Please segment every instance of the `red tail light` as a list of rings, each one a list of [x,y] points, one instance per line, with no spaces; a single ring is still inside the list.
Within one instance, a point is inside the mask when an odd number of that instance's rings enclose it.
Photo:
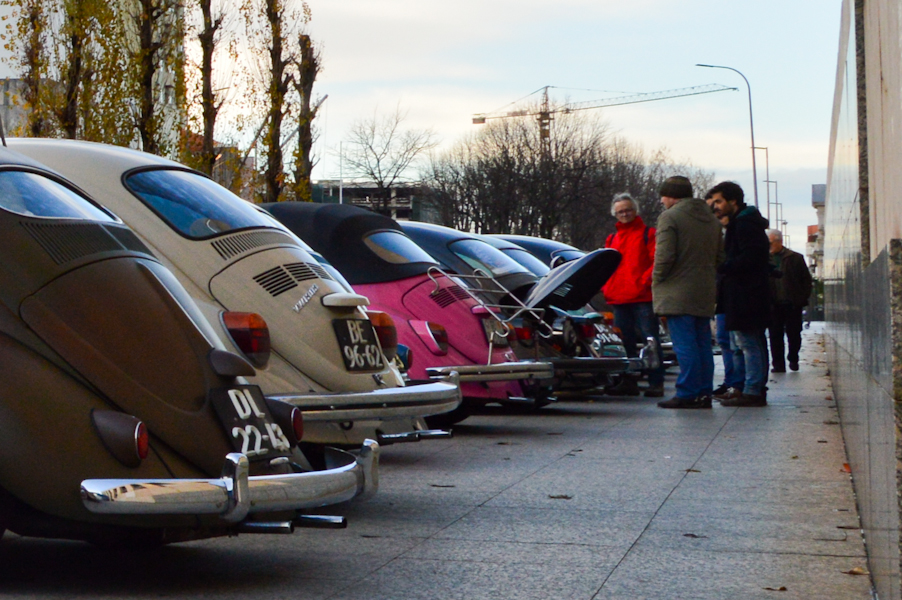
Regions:
[[[295,437],[298,442],[302,440],[304,432],[304,425],[302,412],[299,408],[295,407],[291,414],[291,422]]]
[[[443,354],[448,352],[449,345],[449,338],[446,329],[440,324],[429,322],[427,324],[430,332],[436,344]]]
[[[374,330],[386,359],[390,361],[397,355],[398,340],[397,331],[394,321],[391,316],[384,312],[380,311],[366,310],[367,314],[373,326]]]
[[[222,321],[237,347],[256,368],[263,368],[267,364],[271,351],[271,345],[268,327],[263,317],[255,313],[237,312],[227,311],[222,314]]]
[[[576,326],[576,330],[578,334],[582,339],[586,340],[590,340],[595,338],[598,332],[594,324],[590,323],[582,323]]]
[[[614,312],[605,312],[601,314],[604,323],[609,326],[614,326]]]
[[[135,432],[135,445],[136,453],[140,460],[143,460],[147,458],[149,451],[149,435],[146,427],[143,422],[139,422],[136,427]]]
[[[529,343],[534,341],[535,332],[532,327],[513,327],[516,334],[518,341],[523,342]]]

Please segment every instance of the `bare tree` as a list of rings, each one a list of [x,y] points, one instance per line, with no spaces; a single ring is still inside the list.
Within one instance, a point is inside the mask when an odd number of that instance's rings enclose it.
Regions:
[[[302,33],[298,38],[299,58],[295,64],[297,76],[293,83],[297,104],[297,141],[294,152],[293,187],[295,201],[312,201],[312,191],[311,174],[315,163],[312,156],[312,149],[315,138],[313,122],[325,97],[312,101],[313,86],[321,67],[321,56],[319,51],[314,45],[309,35]]]
[[[393,190],[398,184],[411,181],[416,160],[437,145],[436,136],[431,129],[406,129],[402,126],[406,116],[397,106],[395,111],[380,117],[375,111],[371,118],[357,121],[352,126],[348,135],[350,149],[344,158],[345,163],[356,176],[374,184],[378,190],[376,200],[379,209],[386,210],[390,203]]]
[[[599,247],[614,228],[614,219],[610,213],[610,201],[616,193],[627,191],[637,198],[646,221],[653,225],[660,210],[657,188],[666,177],[674,173],[687,174],[701,187],[714,175],[672,161],[665,150],[656,151],[649,161],[640,148],[621,138],[609,136],[605,122],[584,114],[557,114],[550,138],[543,142],[537,124],[528,117],[494,121],[475,134],[468,136],[448,151],[433,159],[424,177],[429,205],[437,212],[440,222],[455,228],[488,233],[514,233],[558,239],[585,248]]]

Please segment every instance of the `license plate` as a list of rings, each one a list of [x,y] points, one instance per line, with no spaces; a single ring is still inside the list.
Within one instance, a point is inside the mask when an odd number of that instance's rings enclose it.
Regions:
[[[381,370],[383,366],[382,354],[371,321],[363,319],[336,319],[332,322],[345,364],[347,371],[370,371]]]
[[[235,450],[244,454],[251,460],[287,456],[290,450],[290,443],[279,426],[273,421],[259,387],[251,385],[237,385],[226,388],[213,389],[210,393],[210,398],[214,408]]]

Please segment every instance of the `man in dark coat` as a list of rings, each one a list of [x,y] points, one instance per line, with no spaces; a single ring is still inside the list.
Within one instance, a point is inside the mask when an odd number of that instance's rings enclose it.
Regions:
[[[721,277],[720,301],[725,315],[725,325],[730,334],[735,361],[743,361],[745,380],[742,390],[732,389],[719,396],[722,406],[749,407],[766,406],[765,388],[768,372],[767,357],[763,334],[770,320],[769,255],[769,241],[766,232],[768,223],[755,207],[746,205],[741,187],[733,182],[722,182],[710,190],[715,216],[729,219],[724,238],[725,260],[717,269]]]
[[[793,371],[799,370],[799,352],[801,345],[802,317],[803,307],[807,305],[812,289],[812,277],[803,256],[784,246],[782,232],[777,229],[768,229],[767,233],[769,238],[771,261],[776,277],[771,277],[772,320],[768,329],[771,349],[773,372],[779,373],[786,372],[784,342],[784,334],[788,341],[788,356],[789,368]]]

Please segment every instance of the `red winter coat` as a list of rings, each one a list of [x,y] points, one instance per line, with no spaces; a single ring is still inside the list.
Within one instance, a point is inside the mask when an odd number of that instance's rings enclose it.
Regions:
[[[621,264],[602,288],[606,301],[610,304],[625,304],[643,302],[652,302],[651,282],[655,252],[655,229],[647,226],[639,216],[628,224],[616,223],[617,232],[606,239],[606,247],[618,250],[622,255]]]

